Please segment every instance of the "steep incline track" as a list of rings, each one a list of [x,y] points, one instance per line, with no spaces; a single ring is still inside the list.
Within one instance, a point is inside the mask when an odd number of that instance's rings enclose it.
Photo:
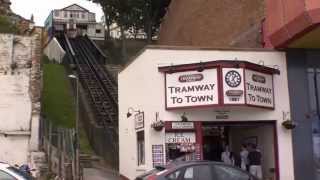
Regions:
[[[92,52],[93,47],[90,41],[87,37],[78,37],[74,39],[69,39],[65,37],[64,39],[59,39],[60,43],[64,47],[66,51],[70,61],[76,65],[77,70],[80,82],[84,88],[87,92],[89,100],[95,115],[95,119],[97,124],[106,128],[116,128],[118,124],[117,117],[118,112],[117,89],[117,85],[109,74],[103,66],[103,65],[98,63],[96,55]]]

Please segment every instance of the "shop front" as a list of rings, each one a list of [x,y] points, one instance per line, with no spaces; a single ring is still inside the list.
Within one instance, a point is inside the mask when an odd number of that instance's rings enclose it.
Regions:
[[[243,158],[243,154],[255,151],[262,155],[258,162],[261,167],[261,175],[263,179],[274,180],[292,180],[293,176],[291,130],[282,124],[290,124],[290,115],[288,89],[286,70],[286,58],[284,53],[272,51],[222,50],[170,49],[153,47],[144,51],[119,74],[119,117],[120,173],[130,179],[158,165],[164,165],[172,161],[183,160],[206,160],[222,162],[248,170],[250,164]]]

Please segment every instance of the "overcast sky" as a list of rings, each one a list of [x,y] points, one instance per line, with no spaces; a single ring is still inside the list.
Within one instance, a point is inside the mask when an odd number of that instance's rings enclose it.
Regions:
[[[37,26],[43,26],[45,20],[49,14],[51,10],[56,9],[60,9],[75,3],[87,9],[92,12],[96,13],[96,19],[97,21],[101,21],[101,17],[103,14],[100,6],[90,2],[87,0],[11,0],[11,4],[12,2],[11,8],[15,13],[20,15],[26,18],[26,19],[30,19],[32,13],[34,15],[34,19]]]

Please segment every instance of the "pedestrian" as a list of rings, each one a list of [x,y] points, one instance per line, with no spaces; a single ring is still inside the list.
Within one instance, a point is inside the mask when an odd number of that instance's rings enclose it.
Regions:
[[[262,174],[262,168],[261,163],[262,157],[261,152],[257,150],[257,146],[254,144],[249,144],[249,152],[248,156],[249,168],[249,172],[253,175],[260,179],[262,179],[263,175]]]
[[[240,150],[241,165],[240,164],[241,169],[245,170],[246,171],[250,170],[249,169],[248,156],[249,153],[247,149],[247,145],[246,144],[242,144],[241,151]]]
[[[234,153],[230,152],[229,147],[230,146],[226,145],[224,150],[221,155],[221,158],[222,162],[223,162],[230,165],[234,165],[234,159],[233,154]]]

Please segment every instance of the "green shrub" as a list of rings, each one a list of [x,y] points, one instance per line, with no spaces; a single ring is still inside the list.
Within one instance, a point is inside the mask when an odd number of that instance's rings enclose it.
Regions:
[[[1,16],[0,14],[0,33],[14,33],[14,34],[18,33],[18,29],[16,25],[9,21],[7,17],[5,16]]]

